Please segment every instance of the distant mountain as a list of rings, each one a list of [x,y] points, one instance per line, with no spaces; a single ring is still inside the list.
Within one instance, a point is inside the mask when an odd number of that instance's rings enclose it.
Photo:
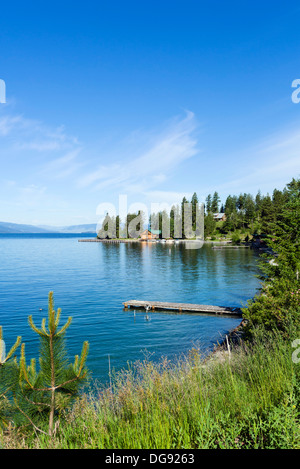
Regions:
[[[0,222],[0,233],[43,233],[47,232],[47,231],[39,227],[34,226],[30,225],[20,224],[10,223],[4,222]]]
[[[77,234],[86,233],[91,233],[96,234],[96,224],[89,224],[68,226],[64,227],[44,226],[38,226],[21,224],[2,222],[0,222],[0,234],[10,233],[15,234],[28,233],[32,234],[41,233],[79,233]]]
[[[96,229],[97,225],[95,224],[84,224],[82,225],[75,225],[63,227],[46,227],[50,230],[61,233],[92,233],[96,234]]]

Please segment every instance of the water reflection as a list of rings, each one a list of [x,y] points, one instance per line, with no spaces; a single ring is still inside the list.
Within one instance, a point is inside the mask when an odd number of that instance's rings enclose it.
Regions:
[[[211,347],[220,337],[241,320],[234,318],[160,312],[150,313],[134,311],[123,312],[123,301],[134,299],[160,301],[239,306],[254,295],[260,284],[255,276],[256,268],[255,254],[249,250],[214,250],[207,243],[200,249],[186,249],[183,244],[141,243],[80,243],[74,238],[0,238],[0,323],[3,327],[7,344],[14,343],[16,336],[21,333],[26,345],[28,357],[36,356],[36,339],[27,324],[27,316],[31,313],[38,324],[46,316],[48,292],[53,289],[56,307],[62,307],[62,318],[73,316],[73,322],[68,334],[68,349],[72,357],[80,351],[83,339],[90,341],[89,367],[99,379],[107,375],[107,356],[110,355],[111,365],[117,369],[141,357],[141,351],[146,349],[158,359],[163,355],[170,357],[186,351],[199,341],[204,348]]]

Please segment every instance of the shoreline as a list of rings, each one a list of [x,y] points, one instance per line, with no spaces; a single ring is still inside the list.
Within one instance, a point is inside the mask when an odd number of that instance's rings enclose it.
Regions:
[[[125,238],[105,239],[101,239],[97,238],[82,238],[78,239],[78,242],[98,243],[109,244],[120,244],[125,243],[129,244],[133,243],[154,244],[167,244],[165,245],[190,244],[197,243],[203,245],[203,244],[212,245],[212,249],[216,250],[220,249],[251,249],[251,250],[263,253],[272,253],[268,247],[256,244],[251,242],[238,244],[232,244],[232,240],[224,240],[220,241],[216,240],[197,240],[195,239],[191,240],[179,239],[149,240],[142,240],[139,238]]]
[[[168,244],[191,243],[198,243],[211,244],[223,246],[228,247],[250,247],[250,245],[243,245],[245,244],[237,245],[231,245],[231,240],[224,241],[226,240],[219,241],[211,240],[189,239],[169,239],[147,240],[143,240],[139,238],[121,238],[103,239],[97,238],[84,238],[78,239],[78,242],[83,242],[116,243],[122,243],[139,242],[137,243],[163,244],[167,243]]]

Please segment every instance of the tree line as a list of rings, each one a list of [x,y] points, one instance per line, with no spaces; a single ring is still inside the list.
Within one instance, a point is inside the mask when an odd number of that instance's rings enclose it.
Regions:
[[[217,191],[207,195],[204,205],[204,238],[219,237],[230,235],[245,234],[250,237],[256,234],[268,234],[273,223],[275,223],[280,209],[287,199],[287,188],[282,190],[274,189],[272,195],[262,195],[260,189],[254,197],[251,193],[241,193],[237,195],[228,195],[223,204]],[[156,231],[162,238],[163,226],[170,226],[165,237],[176,238],[190,238],[190,230],[196,231],[196,218],[197,210],[200,205],[198,196],[195,191],[190,201],[184,196],[180,204],[173,204],[169,212],[165,209],[155,213],[151,213],[148,220],[142,210],[135,213],[128,213],[125,220],[121,220],[119,215],[113,216],[107,214],[98,233],[98,238],[121,238],[137,237],[146,228]],[[188,209],[190,214],[191,224],[189,231],[184,224],[184,216]],[[224,220],[218,221],[214,215],[220,213],[226,214]]]
[[[283,190],[274,189],[272,195],[262,195],[260,190],[255,196],[249,193],[245,193],[237,195],[228,195],[224,204],[225,205],[221,205],[220,212],[224,213],[226,218],[224,222],[218,223],[214,218],[213,214],[218,212],[220,200],[217,192],[214,193],[213,198],[209,195],[206,200],[205,235],[210,237],[215,233],[225,234],[232,233],[239,231],[250,235],[259,234],[269,234],[273,224],[276,222],[281,207],[286,203],[288,196],[287,187]]]
[[[170,212],[165,209],[161,211],[150,213],[148,221],[142,209],[135,213],[128,213],[125,220],[121,220],[120,216],[112,216],[107,213],[97,234],[99,238],[137,238],[143,230],[148,229],[159,233],[159,237],[170,238],[189,238],[193,236],[192,232],[199,233],[200,215],[202,212],[202,204],[199,204],[198,197],[195,192],[189,202],[185,196],[180,204],[172,205]]]
[[[253,299],[243,311],[243,315],[248,321],[247,331],[252,334],[256,327],[261,325],[268,330],[279,330],[287,337],[291,338],[296,329],[298,335],[300,323],[300,205],[300,180],[293,179],[282,192],[274,190],[272,198],[258,199],[260,209],[260,213],[266,233],[266,243],[269,248],[269,252],[262,255],[260,265],[262,288],[258,295]]]

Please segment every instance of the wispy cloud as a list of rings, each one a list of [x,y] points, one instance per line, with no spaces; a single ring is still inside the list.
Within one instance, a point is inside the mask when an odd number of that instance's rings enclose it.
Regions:
[[[71,135],[66,131],[64,126],[51,127],[39,121],[27,118],[22,115],[15,115],[7,113],[0,113],[0,146],[1,150],[0,157],[4,157],[2,168],[3,171],[15,173],[17,168],[9,162],[13,160],[22,162],[24,167],[23,178],[29,168],[34,181],[43,177],[46,184],[52,179],[61,179],[69,177],[81,168],[84,163],[79,161],[79,155],[82,147],[77,138]],[[23,163],[27,160],[27,166]],[[6,179],[10,177],[8,173]]]
[[[218,185],[219,190],[228,191],[228,193],[238,190],[239,192],[244,187],[247,192],[253,192],[260,189],[265,192],[276,187],[279,189],[282,188],[294,177],[296,178],[300,176],[300,128],[294,126],[292,129],[281,131],[267,137],[251,148],[246,148],[242,153],[242,157],[240,165],[236,165],[234,169],[235,174],[235,178],[228,178],[223,183]],[[240,171],[235,169],[240,166]]]
[[[173,119],[162,132],[161,130],[154,136],[153,134],[145,136],[146,143],[142,142],[140,153],[136,147],[133,158],[129,153],[130,149],[123,147],[120,143],[119,157],[116,162],[106,165],[101,165],[81,176],[78,180],[78,184],[80,188],[92,187],[97,190],[104,189],[109,187],[130,193],[143,192],[147,189],[150,189],[162,183],[186,160],[196,155],[199,151],[197,147],[197,140],[194,133],[197,128],[194,113],[188,112],[184,119]],[[105,155],[102,155],[102,159],[105,159]]]
[[[0,189],[0,204],[1,208],[0,219],[24,222],[27,216],[27,221],[38,220],[47,222],[49,216],[58,218],[58,213],[65,221],[66,214],[62,215],[63,211],[67,212],[71,208],[70,191],[64,187],[70,188],[70,185],[61,185],[59,180],[71,178],[73,174],[80,170],[83,164],[79,157],[81,146],[77,138],[69,134],[63,126],[52,127],[37,120],[30,119],[20,114],[14,113],[10,107],[0,108],[0,158],[1,162]],[[57,178],[59,184],[54,184]]]
[[[68,134],[65,130],[64,126],[59,126],[55,128],[52,128],[36,120],[27,118],[22,115],[14,115],[6,113],[5,115],[0,115],[0,137],[5,137],[10,138],[10,142],[14,149],[21,150],[31,150],[39,152],[49,152],[69,149],[79,144],[78,139]]]
[[[0,117],[0,136],[4,137],[7,136],[14,130],[21,126],[22,128],[22,124],[23,120],[22,116],[10,116],[7,115]]]
[[[71,176],[78,171],[83,167],[85,163],[78,158],[81,152],[81,148],[76,148],[57,158],[51,159],[48,163],[44,164],[39,174],[47,175],[49,179],[50,178],[59,179],[63,179],[67,178]]]
[[[165,204],[171,207],[175,205],[181,204],[182,200],[184,197],[188,200],[192,200],[191,199],[193,192],[183,192],[169,191],[159,190],[155,190],[153,191],[149,191],[145,193],[144,194],[149,202],[155,204]]]

